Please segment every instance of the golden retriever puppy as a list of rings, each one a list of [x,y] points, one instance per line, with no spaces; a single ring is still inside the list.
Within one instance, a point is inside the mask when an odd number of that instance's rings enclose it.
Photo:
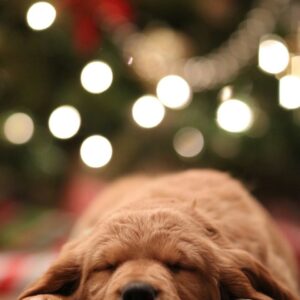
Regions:
[[[72,237],[63,249],[58,259],[42,277],[22,294],[19,299],[34,300],[222,300],[241,299],[264,300],[297,300],[299,291],[294,261],[286,242],[280,235],[267,212],[254,200],[241,184],[226,174],[210,170],[193,170],[175,174],[152,178],[142,177],[131,177],[112,184],[92,206],[75,228]]]

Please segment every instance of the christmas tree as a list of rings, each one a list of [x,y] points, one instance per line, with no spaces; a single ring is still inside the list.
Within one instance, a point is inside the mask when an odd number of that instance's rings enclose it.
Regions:
[[[0,183],[2,208],[10,203],[27,207],[32,213],[37,206],[55,206],[61,198],[63,188],[74,173],[79,172],[102,178],[111,178],[134,171],[161,171],[203,167],[219,168],[245,180],[258,196],[268,197],[284,195],[295,201],[299,200],[300,150],[299,128],[300,124],[300,65],[298,28],[299,6],[297,2],[263,0],[259,1],[156,0],[61,0],[47,2],[8,0],[0,2],[0,84],[1,110]]]

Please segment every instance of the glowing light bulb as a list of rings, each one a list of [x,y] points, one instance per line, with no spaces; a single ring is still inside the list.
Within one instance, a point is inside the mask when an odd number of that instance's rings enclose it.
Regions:
[[[57,108],[52,112],[49,118],[48,123],[49,128],[52,134],[56,137],[60,139],[68,139],[74,136],[78,131],[80,127],[81,123],[81,118],[79,112],[73,107],[68,105],[64,105]]]
[[[173,141],[173,145],[176,152],[181,156],[189,158],[197,156],[202,150],[204,146],[204,139],[202,134],[198,129],[189,127],[187,127],[178,131],[175,136]]]
[[[189,85],[182,77],[175,75],[168,75],[160,80],[157,86],[156,90],[158,99],[167,107],[173,109],[180,109],[186,107],[190,103],[191,99],[191,89]]]
[[[233,90],[232,86],[226,86],[222,88],[219,93],[219,97],[221,101],[225,101],[230,99],[230,97],[231,99],[233,94]]]
[[[259,50],[259,67],[264,71],[268,73],[274,74],[278,74],[286,69],[289,63],[290,58],[288,49],[286,45],[281,41],[275,38],[272,38],[264,40],[260,43]]]
[[[112,146],[108,139],[100,135],[93,135],[84,140],[81,146],[80,151],[80,155],[83,162],[88,166],[92,168],[99,168],[104,166],[108,164],[112,157],[113,151]]]
[[[239,100],[235,99],[231,99],[221,103],[217,111],[217,122],[219,126],[223,129],[227,131],[236,133],[245,131],[249,129],[253,123],[253,114],[249,106],[245,103]]]
[[[15,144],[22,144],[26,143],[32,138],[34,131],[34,125],[33,121],[30,116],[24,113],[19,112],[11,115],[7,118],[4,124],[4,134],[7,140],[12,143]]]
[[[98,94],[103,92],[107,90],[111,85],[113,80],[113,73],[111,67],[107,64],[101,61],[93,61],[89,63],[83,68],[83,69],[81,73],[81,83],[84,89],[89,92],[94,94]]]
[[[132,108],[132,116],[135,122],[140,126],[146,128],[152,128],[158,126],[162,121],[165,115],[165,109],[164,107],[159,100],[155,97],[150,95],[146,95],[138,99],[134,104]]]
[[[28,9],[26,18],[27,20],[28,25],[34,30],[40,31],[48,28],[52,25],[55,20],[56,16],[56,11],[53,5],[49,4],[51,3],[40,1],[42,2],[37,2],[35,3]]]
[[[279,102],[282,107],[288,109],[295,109],[300,107],[300,77],[292,75],[289,75],[282,77],[279,82]]]

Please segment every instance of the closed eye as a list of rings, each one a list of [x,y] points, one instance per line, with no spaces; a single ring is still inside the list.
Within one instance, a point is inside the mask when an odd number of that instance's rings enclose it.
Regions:
[[[115,271],[116,267],[117,269],[117,264],[104,264],[106,265],[98,266],[94,267],[92,270],[92,272],[96,272],[111,271],[111,272]]]
[[[173,273],[178,273],[182,271],[187,271],[192,272],[196,270],[196,269],[192,267],[185,264],[183,264],[178,262],[172,263],[174,262],[167,262],[165,264],[169,270]]]

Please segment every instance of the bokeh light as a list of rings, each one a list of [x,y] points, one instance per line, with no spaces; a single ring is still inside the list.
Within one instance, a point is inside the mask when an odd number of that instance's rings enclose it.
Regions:
[[[220,127],[226,131],[235,133],[242,132],[248,130],[251,126],[253,122],[253,114],[249,106],[245,103],[239,100],[235,99],[231,99],[221,103],[217,111],[217,122]]]
[[[113,73],[111,68],[107,63],[100,61],[93,61],[89,63],[83,68],[83,69],[81,73],[81,77],[80,77],[83,88],[87,91],[93,94],[97,94],[101,93],[105,91],[111,86],[113,79]]]
[[[232,98],[233,93],[233,89],[232,86],[226,85],[228,86],[225,86],[220,90],[219,95],[220,100],[223,101],[230,100],[228,99]]]
[[[92,168],[99,168],[104,166],[108,164],[112,157],[113,151],[112,145],[111,144],[108,139],[100,135],[94,135],[85,139],[82,144],[80,150],[80,155],[83,162],[88,166]]]
[[[282,107],[286,109],[296,109],[300,107],[300,77],[292,75],[289,75],[282,77],[279,82],[279,102]]]
[[[140,126],[144,128],[152,128],[158,126],[162,121],[165,115],[165,109],[164,107],[159,100],[155,97],[150,95],[147,95],[137,99],[132,108],[132,116],[135,122]]]
[[[56,16],[56,11],[54,6],[47,2],[37,2],[35,3],[28,9],[26,19],[29,26],[31,28],[34,30],[39,30],[37,31],[43,30],[48,28],[52,25],[55,20]]]
[[[194,157],[198,155],[202,150],[204,146],[204,139],[202,134],[198,129],[190,127],[180,129],[174,136],[173,145],[175,150],[180,156],[188,158]]]
[[[274,37],[275,38],[270,38],[262,40],[259,46],[259,67],[264,71],[268,73],[275,74],[280,73],[286,69],[289,63],[290,55],[287,47],[283,41]]]
[[[60,139],[68,139],[74,136],[78,131],[80,127],[81,123],[81,118],[79,112],[73,107],[68,105],[64,105],[57,108],[52,112],[49,118],[48,125],[51,132],[54,136]]]
[[[4,128],[3,128],[6,139],[10,142],[14,144],[22,144],[26,143],[32,138],[34,131],[34,124],[32,118],[28,115],[24,113],[20,112],[11,115],[7,118],[4,124]]]
[[[166,107],[174,109],[180,109],[186,107],[190,103],[191,97],[191,89],[188,83],[182,77],[175,75],[169,75],[164,77],[158,82],[156,90],[158,99],[163,103]]]

